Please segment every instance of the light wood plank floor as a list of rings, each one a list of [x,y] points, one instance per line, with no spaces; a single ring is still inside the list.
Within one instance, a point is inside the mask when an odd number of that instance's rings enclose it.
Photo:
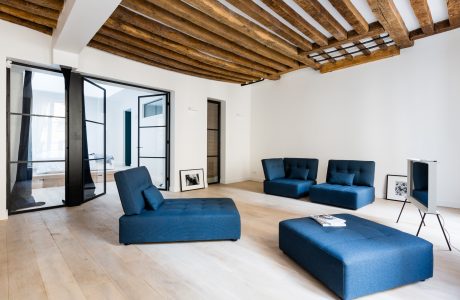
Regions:
[[[377,199],[375,203],[356,212],[310,203],[306,200],[296,200],[262,194],[261,184],[252,181],[229,185],[214,185],[207,189],[183,193],[164,193],[168,197],[232,197],[235,201],[242,217],[242,238],[238,241],[155,244],[125,246],[118,244],[118,217],[123,213],[114,184],[109,183],[107,195],[78,207],[57,209],[11,216],[8,221],[0,221],[0,299],[245,299],[336,299],[334,295],[282,253],[278,248],[278,224],[281,220],[314,214],[348,212],[412,233],[416,232],[420,219],[415,208],[408,205],[399,224],[395,222],[401,203]],[[369,296],[362,299],[460,299],[460,255],[458,251],[448,252],[435,216],[429,216],[421,235],[435,244],[435,266],[434,279]],[[441,209],[454,246],[460,247],[460,210],[450,209]]]

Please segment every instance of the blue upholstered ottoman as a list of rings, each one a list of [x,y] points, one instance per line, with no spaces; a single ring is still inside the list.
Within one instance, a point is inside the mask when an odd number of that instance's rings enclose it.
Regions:
[[[427,279],[433,276],[433,255],[432,244],[420,238],[374,222],[348,214],[338,214],[334,216],[347,220],[347,227],[340,228],[322,227],[310,218],[301,218],[282,221],[279,225],[279,246],[282,251],[324,284],[342,299],[351,299]]]

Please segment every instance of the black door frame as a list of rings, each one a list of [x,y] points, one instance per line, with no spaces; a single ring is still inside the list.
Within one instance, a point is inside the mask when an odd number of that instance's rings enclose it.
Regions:
[[[219,101],[207,99],[207,103],[217,104],[218,106],[218,129],[211,129],[207,127],[207,133],[210,131],[217,131],[218,135],[217,140],[218,138],[218,150],[217,155],[207,155],[207,159],[212,158],[217,158],[217,173],[218,171],[217,177],[218,177],[216,182],[213,182],[209,183],[208,181],[208,185],[211,184],[219,184],[221,180],[221,130],[222,126],[221,121],[221,102]],[[208,134],[206,138],[209,138]]]
[[[138,161],[138,166],[140,166],[140,158],[155,159],[165,159],[165,188],[157,188],[161,190],[169,191],[170,179],[170,126],[170,96],[169,92],[163,92],[163,93],[148,95],[138,96],[138,127],[137,125],[138,133],[138,140],[137,138],[138,143],[137,147]],[[154,97],[152,96],[165,96],[166,116],[165,121],[165,125],[153,126],[140,126],[140,116],[141,112],[140,103],[142,98]],[[141,147],[140,146],[140,128],[160,128],[165,127],[165,157],[141,157],[140,152]],[[151,102],[159,101],[163,101],[162,100],[156,100]]]

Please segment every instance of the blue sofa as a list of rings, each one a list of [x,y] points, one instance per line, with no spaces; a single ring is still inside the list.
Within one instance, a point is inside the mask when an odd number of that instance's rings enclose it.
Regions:
[[[154,242],[202,241],[211,240],[239,240],[241,233],[240,215],[232,199],[223,198],[164,199],[160,192],[153,185],[148,171],[144,166],[115,173],[115,179],[123,209],[125,214],[119,219],[119,239],[120,243],[128,244]]]
[[[310,189],[310,199],[312,202],[336,206],[355,210],[374,202],[375,198],[374,178],[375,170],[375,162],[371,161],[339,160],[330,160],[328,164],[326,183],[319,184],[314,186]]]
[[[315,277],[342,299],[352,299],[366,295],[425,280],[433,276],[433,248],[432,244],[422,239],[389,227],[371,221],[347,214],[339,214],[335,216],[346,220],[347,226],[339,228],[323,227],[310,218],[301,218],[282,221],[279,225],[279,246],[282,251]]]
[[[292,198],[299,198],[308,195],[311,187],[316,184],[318,165],[318,159],[298,158],[274,158],[272,159],[263,159],[262,164],[265,177],[264,186],[264,193]]]

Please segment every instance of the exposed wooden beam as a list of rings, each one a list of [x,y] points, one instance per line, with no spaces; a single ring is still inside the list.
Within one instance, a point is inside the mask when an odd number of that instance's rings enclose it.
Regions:
[[[200,50],[209,51],[208,46],[212,48],[213,46],[182,33],[172,28],[166,26],[160,23],[137,14],[119,6],[112,15],[112,17],[120,22],[130,24],[149,32],[154,32],[156,36],[160,36],[195,50],[199,49]],[[226,68],[233,71],[239,72],[260,78],[267,78],[271,75],[257,70],[236,64],[230,61],[224,60],[220,58],[216,58],[222,63],[216,66],[222,66],[224,63]]]
[[[203,13],[186,4],[179,0],[148,0],[152,3],[165,9],[178,16],[188,20],[204,29],[215,33],[227,39],[236,43],[245,48],[255,52],[283,65],[282,68],[273,65],[269,65],[280,71],[288,70],[287,66],[295,67],[298,63],[294,60],[269,48],[265,45],[261,44],[249,37],[241,34],[237,31],[223,24]]]
[[[434,26],[432,17],[430,9],[427,0],[410,0],[411,5],[414,12],[417,18],[421,28],[424,33],[428,34],[432,34],[434,31]]]
[[[343,46],[339,46],[336,48],[340,54],[344,57],[349,60],[353,59],[353,56],[352,55],[348,53],[349,52],[342,47]]]
[[[252,1],[242,0],[226,0],[231,4],[237,8],[263,25],[300,48],[307,51],[312,49],[312,44],[306,39],[286,25],[280,21],[275,17],[271,14]]]
[[[199,0],[182,0],[222,23],[257,41],[262,44],[264,44],[276,51],[303,63],[311,67],[316,68],[316,64],[306,57],[298,55],[298,49],[279,37],[260,26],[234,12],[221,3],[217,0],[209,0],[205,1]]]
[[[396,44],[402,48],[409,47],[413,46],[413,41],[410,40],[408,30],[406,26],[393,1],[394,0],[367,0],[374,14]]]
[[[135,11],[175,29],[185,34],[192,43],[196,44],[193,47],[200,50],[253,69],[270,74],[275,74],[279,70],[286,70],[285,66],[239,45],[219,35],[205,29],[185,19],[173,14],[162,8],[146,1],[132,0],[126,0],[121,4],[130,9]]]
[[[214,80],[223,81],[227,82],[240,84],[242,82],[232,80],[227,78],[216,75],[214,76],[209,76],[198,73],[171,67],[158,63],[153,62],[144,58],[106,45],[95,41],[89,41],[91,42],[87,45],[93,48],[119,56],[142,63],[156,67],[168,70],[185,74],[193,76],[198,77]]]
[[[346,68],[379,60],[395,56],[400,54],[400,48],[395,45],[392,46],[385,50],[380,50],[374,51],[369,55],[362,55],[354,57],[353,60],[340,60],[334,63],[328,63],[321,66],[320,73],[327,73]]]
[[[224,60],[208,55],[194,49],[162,37],[140,28],[117,20],[112,18],[107,20],[105,25],[112,29],[124,32],[130,35],[143,40],[147,42],[152,43],[183,55],[209,65],[227,69],[238,73],[254,75],[256,78],[258,76],[246,68]]]
[[[414,30],[410,32],[410,36],[411,40],[415,41],[415,40],[427,37],[433,35],[446,32],[452,30],[459,28],[460,28],[460,24],[453,26],[451,25],[449,20],[447,19],[448,20],[441,21],[434,24],[434,32],[431,34],[427,34],[423,32],[421,28]]]
[[[342,25],[316,0],[294,0],[297,4],[323,27],[330,33],[338,40],[345,40],[347,37],[347,32]]]
[[[52,28],[42,25],[20,18],[7,14],[0,12],[0,19],[19,25],[24,26],[37,31],[44,33],[48,35],[51,35],[53,30]]]
[[[348,32],[348,38],[345,42],[343,41],[339,41],[332,37],[329,40],[327,46],[323,46],[315,45],[313,49],[309,51],[303,53],[303,55],[307,55],[318,52],[320,50],[324,50],[335,47],[340,46],[345,43],[353,43],[377,35],[384,33],[385,29],[381,25],[380,23],[376,22],[369,25],[369,31],[364,34],[359,34],[354,30]]]
[[[454,26],[460,25],[460,0],[447,0],[447,4],[449,20],[451,25]]]
[[[383,39],[380,35],[373,37],[374,41],[378,46],[381,49],[386,49],[388,47]]]
[[[318,44],[322,46],[326,46],[328,44],[328,40],[326,36],[309,23],[300,15],[282,0],[261,0],[276,13],[291,24],[308,37],[314,41]]]
[[[328,54],[326,52],[322,51],[321,50],[318,54],[322,57],[327,60],[331,63],[337,62],[336,61],[336,60]]]
[[[0,4],[0,12],[25,20],[39,24],[47,27],[54,28],[56,27],[57,21],[31,13],[28,12],[17,8],[2,4]]]
[[[369,26],[367,22],[361,14],[356,8],[350,0],[329,0],[334,7],[342,16],[354,29],[354,30],[360,34],[364,34],[369,30]]]
[[[8,5],[8,6],[23,10],[40,16],[55,20],[59,18],[60,11],[52,9],[34,4],[23,0],[0,0],[0,4]]]
[[[371,51],[364,46],[361,42],[357,41],[357,42],[352,43],[360,50],[363,55],[370,55],[371,53]]]
[[[254,80],[259,79],[256,77],[252,77],[236,74],[238,73],[226,72],[219,72],[219,68],[215,68],[215,72],[214,72],[177,61],[171,59],[160,55],[156,53],[145,50],[147,49],[137,47],[121,41],[110,38],[101,34],[97,34],[93,39],[93,40],[123,51],[142,57],[151,61],[155,62],[175,68],[194,72],[199,73],[205,75],[217,75],[221,76],[226,77],[233,80],[242,82]]]
[[[62,10],[64,4],[64,0],[25,0],[28,2],[33,3],[40,6],[60,11]]]

